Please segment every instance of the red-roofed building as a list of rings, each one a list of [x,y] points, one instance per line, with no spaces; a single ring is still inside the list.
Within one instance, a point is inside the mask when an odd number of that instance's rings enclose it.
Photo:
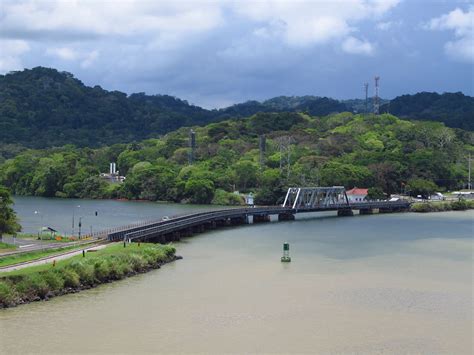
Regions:
[[[349,202],[363,202],[365,199],[368,193],[368,189],[354,187],[353,189],[349,190],[346,191],[346,192]]]

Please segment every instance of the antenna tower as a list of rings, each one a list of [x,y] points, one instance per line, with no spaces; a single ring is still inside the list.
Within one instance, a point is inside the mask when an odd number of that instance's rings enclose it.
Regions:
[[[191,129],[189,132],[189,158],[189,164],[192,165],[194,161],[195,155],[196,142],[195,135],[195,131]]]
[[[375,76],[375,87],[374,106],[374,112],[377,116],[379,113],[379,108],[380,104],[379,99],[379,82],[380,78],[379,76]]]
[[[263,134],[259,136],[259,142],[260,160],[260,165],[263,170],[265,162],[266,143],[266,136]]]
[[[367,115],[368,111],[368,89],[369,85],[368,83],[364,83],[365,97],[365,112]]]

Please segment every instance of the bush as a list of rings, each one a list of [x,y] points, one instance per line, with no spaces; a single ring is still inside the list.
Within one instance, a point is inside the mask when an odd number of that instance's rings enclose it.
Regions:
[[[51,290],[48,284],[44,278],[40,273],[35,274],[31,274],[24,277],[22,279],[16,286],[16,289],[20,295],[29,299],[33,299],[37,296],[43,299]]]
[[[69,268],[63,268],[65,269],[61,269],[62,276],[64,280],[64,286],[66,287],[75,288],[79,286],[80,284],[80,278],[78,274],[73,270]]]
[[[16,297],[17,299],[17,294],[15,291],[14,287],[10,284],[6,282],[2,281],[0,281],[0,305],[7,306],[14,304]]]
[[[85,262],[81,261],[73,261],[68,267],[75,271],[78,274],[80,281],[82,284],[91,286],[94,285],[95,281],[95,273],[94,266]]]
[[[107,261],[103,259],[100,259],[95,261],[94,265],[94,269],[95,277],[97,281],[105,281],[109,280],[110,276],[110,265]]]
[[[54,291],[58,291],[62,289],[63,289],[65,282],[59,270],[49,270],[41,274],[51,290]]]
[[[117,280],[122,279],[125,275],[125,271],[126,271],[122,266],[124,265],[116,256],[112,255],[111,257],[107,259],[107,262],[109,270],[109,278],[113,280]]]
[[[465,200],[458,200],[460,201],[456,201],[451,204],[452,205],[452,209],[457,211],[462,210],[467,210],[469,206],[468,202]]]
[[[140,255],[135,253],[131,253],[133,254],[128,255],[128,261],[134,271],[142,271],[145,267],[147,264],[147,263],[144,258]]]

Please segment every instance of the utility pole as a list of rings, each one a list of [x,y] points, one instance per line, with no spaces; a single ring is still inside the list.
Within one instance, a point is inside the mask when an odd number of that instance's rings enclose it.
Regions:
[[[470,192],[471,189],[471,154],[469,151],[468,164],[468,188]]]
[[[196,140],[195,139],[195,131],[191,129],[189,132],[189,164],[192,165],[194,161],[195,157]]]
[[[262,170],[264,167],[265,161],[266,143],[266,136],[263,134],[259,136],[259,143],[260,161],[260,166]]]
[[[375,79],[375,87],[374,106],[374,113],[375,115],[379,115],[379,108],[380,104],[379,97],[379,82],[380,78],[379,76],[375,76],[374,81]]]
[[[369,110],[368,112],[368,89],[369,85],[368,83],[364,83],[365,97],[365,114],[368,114]]]

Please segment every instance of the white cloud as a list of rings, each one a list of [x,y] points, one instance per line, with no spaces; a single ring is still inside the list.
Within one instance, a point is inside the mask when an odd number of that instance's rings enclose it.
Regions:
[[[99,51],[98,50],[94,50],[91,52],[86,54],[80,65],[81,65],[82,68],[87,68],[91,66],[95,62],[99,55]]]
[[[46,50],[46,54],[57,57],[60,59],[69,61],[77,59],[78,55],[78,53],[74,50],[70,48],[66,47],[62,47],[60,48],[49,48]]]
[[[66,34],[75,34],[79,36],[135,35],[139,33],[164,32],[184,33],[206,31],[216,27],[221,21],[221,8],[212,2],[196,2],[196,4],[187,2],[122,0],[113,2],[88,0],[78,1],[65,1],[57,0],[45,2],[29,0],[4,0],[2,5],[3,15],[1,19],[1,24],[4,35],[19,33],[26,34],[36,32],[45,35],[61,35],[60,31],[66,31]]]
[[[21,61],[21,55],[22,55],[30,50],[30,46],[26,41],[20,40],[16,40],[2,39],[0,42],[0,73],[4,73],[10,71],[24,69]]]
[[[401,26],[402,25],[402,21],[388,21],[384,22],[380,22],[376,24],[376,28],[379,30],[384,31],[388,31]]]
[[[423,28],[430,30],[449,30],[454,31],[455,39],[446,43],[444,47],[446,54],[455,59],[463,61],[474,62],[474,6],[470,6],[466,12],[458,8],[448,13],[436,18],[431,19],[429,23],[425,24]]]
[[[354,37],[350,36],[343,41],[342,45],[342,49],[346,52],[352,54],[369,55],[373,55],[375,50],[374,51],[374,46],[369,42],[364,40],[360,40]]]
[[[236,1],[232,3],[233,9],[236,13],[257,23],[263,23],[268,25],[260,28],[260,34],[265,28],[264,34],[268,36],[275,22],[283,23],[284,27],[280,26],[276,28],[282,38],[288,45],[299,47],[325,43],[330,41],[343,39],[355,31],[354,24],[365,19],[376,19],[398,4],[400,0],[362,0],[328,1],[301,0],[297,1],[273,0],[262,0],[257,2],[245,1]]]

